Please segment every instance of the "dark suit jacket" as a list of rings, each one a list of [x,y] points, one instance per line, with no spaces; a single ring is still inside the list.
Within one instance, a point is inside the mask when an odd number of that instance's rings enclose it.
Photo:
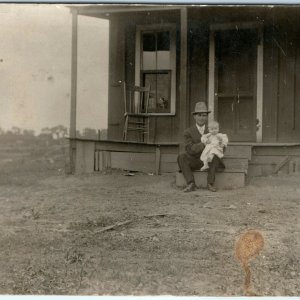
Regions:
[[[199,131],[195,124],[194,126],[191,127],[185,130],[183,136],[184,134],[184,144],[186,153],[189,155],[200,159],[200,156],[205,147],[205,145],[201,142],[201,138],[202,136]],[[205,128],[205,134],[207,130],[207,126]]]
[[[198,159],[200,159],[201,154],[205,147],[205,145],[201,142],[201,138],[202,136],[199,131],[195,124],[194,126],[191,127],[185,130],[183,136],[184,134],[184,142],[185,150],[188,155]],[[225,168],[224,161],[223,163],[222,158],[220,161],[219,168]],[[207,129],[207,125],[206,124],[204,133],[208,133]]]

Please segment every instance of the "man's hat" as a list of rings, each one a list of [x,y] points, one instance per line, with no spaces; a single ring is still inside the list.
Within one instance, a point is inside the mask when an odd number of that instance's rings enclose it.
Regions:
[[[203,113],[209,113],[212,111],[208,111],[207,106],[205,102],[197,102],[195,105],[195,109],[193,113],[192,111],[192,114]]]

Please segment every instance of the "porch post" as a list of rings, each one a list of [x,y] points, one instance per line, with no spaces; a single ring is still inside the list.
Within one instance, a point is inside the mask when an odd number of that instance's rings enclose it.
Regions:
[[[72,13],[72,43],[71,66],[71,98],[70,121],[70,139],[71,137],[70,146],[70,169],[71,173],[75,173],[76,150],[76,141],[74,140],[76,137],[76,115],[77,93],[77,59],[78,29],[77,31],[78,23],[78,19],[77,10],[73,8]]]
[[[181,139],[184,131],[188,126],[189,122],[189,116],[188,118],[189,110],[189,103],[187,95],[187,57],[188,53],[187,48],[188,45],[187,40],[187,32],[188,28],[187,19],[187,8],[185,7],[180,9],[180,19],[181,23],[180,32],[180,92],[179,90],[180,98],[180,129],[179,133]]]
[[[210,31],[209,44],[209,56],[208,85],[208,108],[211,112],[209,115],[209,121],[214,121],[212,120],[216,119],[217,113],[215,107],[215,31],[211,29]]]
[[[258,123],[257,126],[258,126],[256,132],[256,141],[258,142],[262,142],[262,138],[263,116],[263,43],[264,45],[263,36],[263,29],[261,25],[258,29],[258,36],[257,57],[257,108],[256,112],[257,112],[256,118]]]

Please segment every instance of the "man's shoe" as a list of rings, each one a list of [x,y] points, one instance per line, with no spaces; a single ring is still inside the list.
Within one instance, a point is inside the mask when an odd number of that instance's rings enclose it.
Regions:
[[[212,192],[216,192],[217,190],[218,189],[214,186],[210,184],[207,185],[208,190]]]
[[[190,192],[195,190],[196,188],[195,183],[191,183],[187,185],[187,187],[182,191],[185,192]]]

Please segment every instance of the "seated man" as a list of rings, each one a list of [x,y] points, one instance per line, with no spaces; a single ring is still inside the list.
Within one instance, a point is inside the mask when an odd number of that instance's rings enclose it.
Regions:
[[[201,154],[205,147],[205,145],[201,142],[201,138],[204,133],[208,133],[207,129],[207,125],[208,113],[211,113],[207,109],[206,102],[196,102],[195,109],[192,113],[196,124],[190,128],[186,129],[184,132],[184,137],[185,153],[179,154],[177,161],[180,169],[187,183],[187,186],[184,190],[184,192],[190,192],[196,189],[195,181],[193,173],[194,170],[198,170],[203,167],[203,163],[200,159]],[[215,173],[218,168],[225,168],[223,161],[215,155],[209,165],[207,172],[207,188],[211,191],[215,192],[218,189],[214,186],[215,180]]]

